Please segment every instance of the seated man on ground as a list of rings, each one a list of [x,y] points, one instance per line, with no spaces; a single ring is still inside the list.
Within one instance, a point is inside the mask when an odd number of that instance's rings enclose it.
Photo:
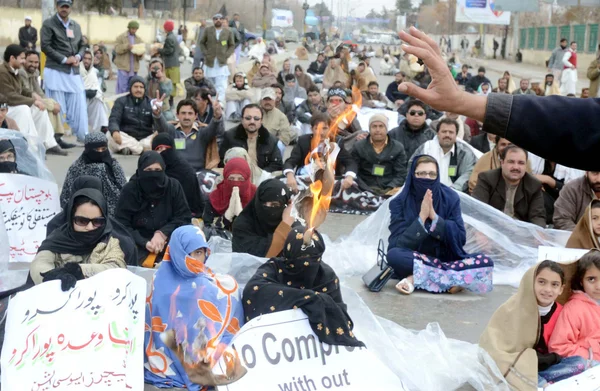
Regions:
[[[0,67],[0,90],[6,98],[8,106],[8,116],[15,121],[19,129],[25,136],[38,138],[44,145],[46,149],[46,153],[51,154],[66,156],[67,152],[62,149],[58,144],[54,136],[54,130],[45,105],[41,96],[30,90],[25,88],[19,75],[18,71],[25,62],[25,49],[18,45],[14,44],[8,46],[4,53],[4,63]],[[31,144],[34,149],[36,144]]]
[[[130,93],[117,99],[114,104],[109,117],[109,130],[108,143],[110,151],[126,155],[132,154],[139,155],[145,150],[149,150],[151,146],[152,137],[154,137],[153,126],[153,108],[151,99],[145,95],[146,86],[142,78],[138,76],[133,76],[130,81]],[[166,96],[165,94],[154,101],[154,104],[158,109]]]
[[[479,174],[487,171],[496,169],[501,167],[501,161],[500,157],[505,148],[511,143],[508,140],[499,136],[494,136],[496,137],[494,149],[484,154],[477,162],[474,167],[469,179],[469,192],[471,195],[476,186]],[[530,171],[529,166],[527,171]]]
[[[88,188],[77,191],[72,196],[66,208],[66,222],[51,233],[42,243],[30,267],[30,276],[35,284],[53,280],[61,280],[61,290],[67,291],[74,287],[78,281],[112,268],[125,268],[128,260],[135,252],[135,248],[132,244],[113,229],[111,221],[108,215],[107,205],[100,191]]]
[[[299,122],[306,125],[310,126],[311,118],[315,115],[319,113],[325,113],[327,110],[324,100],[320,93],[319,87],[314,86],[314,87],[309,88],[307,92],[308,96],[306,100],[299,105],[296,109],[296,115]]]
[[[242,111],[242,123],[226,131],[224,137],[223,142],[219,149],[219,153],[221,161],[221,166],[224,166],[224,158],[227,151],[232,148],[236,147],[240,147],[246,150],[253,161],[256,161],[258,167],[268,172],[275,172],[283,169],[282,155],[278,146],[278,139],[274,136],[262,125],[263,115],[263,111],[261,107],[255,104],[251,104],[244,107]]]
[[[291,229],[294,219],[291,215],[293,206],[290,202],[291,195],[285,184],[277,179],[269,179],[260,184],[257,189],[254,197],[243,210],[233,223],[233,232],[232,247],[233,252],[246,253],[256,256],[269,258],[279,256],[283,250],[284,242]]]
[[[9,129],[19,131],[19,127],[13,119],[9,118],[8,113],[9,108],[8,103],[8,99],[4,94],[0,93],[0,129]]]
[[[298,83],[294,74],[289,74],[284,77],[284,94],[281,100],[285,102],[292,105],[295,109],[297,107],[296,100],[307,100],[307,91],[302,87]]]
[[[483,132],[479,134],[472,137],[470,142],[471,146],[483,153],[487,153],[495,148],[496,139],[496,135],[489,133]]]
[[[391,222],[387,258],[388,263],[394,270],[395,275],[401,280],[395,287],[400,293],[411,294],[415,288],[435,292],[445,292],[456,293],[464,288],[476,293],[486,293],[492,290],[493,261],[482,254],[467,254],[463,248],[466,242],[466,232],[461,213],[460,199],[457,193],[440,182],[439,171],[436,160],[432,156],[422,155],[414,159],[404,187],[401,193],[390,202]]]
[[[357,141],[363,140],[370,134],[366,131],[363,131],[359,122],[355,116],[349,124],[346,116],[337,125],[338,129],[333,130],[338,135],[342,137],[344,147],[350,152]],[[327,112],[334,121],[347,110],[347,105],[346,100],[348,96],[344,90],[340,88],[333,88],[328,91],[327,100]]]
[[[266,88],[272,86],[273,84],[277,84],[277,79],[274,73],[270,69],[269,65],[263,63],[260,66],[258,74],[255,75],[252,81],[252,87],[257,88]]]
[[[532,91],[529,87],[529,83],[530,83],[529,79],[521,79],[520,84],[520,88],[515,90],[512,94],[515,95],[536,95],[534,91]]]
[[[316,60],[310,64],[306,72],[311,75],[315,83],[322,83],[323,76],[327,67],[327,62],[323,53],[319,53]]]
[[[584,176],[571,181],[565,185],[560,192],[559,196],[554,205],[554,212],[553,221],[555,229],[567,230],[572,231],[576,225],[585,215],[585,210],[592,200],[597,199],[600,195],[600,172],[587,171]]]
[[[214,101],[214,116],[211,122],[206,126],[200,127],[196,121],[197,115],[197,108],[196,103],[192,100],[186,99],[179,102],[177,106],[177,115],[178,121],[174,124],[168,123],[158,108],[154,112],[155,126],[159,133],[169,133],[175,140],[175,146],[182,158],[190,164],[193,169],[197,172],[207,168],[211,169],[218,166],[217,155],[218,151],[217,140],[223,137],[224,133],[224,122],[222,119],[222,109],[219,102],[215,99],[211,97],[209,98]]]
[[[396,109],[400,107],[408,97],[408,95],[399,91],[398,92],[398,87],[401,83],[405,81],[406,75],[402,72],[395,72],[395,80],[389,84],[386,90],[386,96],[389,101],[394,104],[394,106]]]
[[[286,95],[284,91],[284,87],[278,84],[274,84],[270,87],[275,91],[276,95],[276,102],[275,107],[285,114],[291,126],[296,122],[296,107],[294,103],[288,100],[284,99]]]
[[[406,163],[419,147],[427,141],[433,139],[436,135],[434,131],[427,125],[426,120],[427,107],[423,102],[416,100],[411,100],[406,115],[406,119],[400,125],[389,132],[389,137],[401,143],[405,149]]]
[[[311,152],[312,142],[316,134],[320,134],[320,138],[322,142],[326,140],[331,144],[336,143],[336,138],[329,126],[331,119],[327,114],[321,113],[317,113],[311,119],[311,133],[299,137],[297,143],[294,147],[289,158],[285,161],[283,174],[287,177],[286,183],[293,193],[298,193],[298,186],[295,175],[309,175],[305,168],[305,159]],[[343,146],[339,146],[340,150],[336,159],[336,175],[345,177],[341,185],[343,190],[350,188],[353,184],[357,174],[358,166],[350,154]]]
[[[439,121],[445,118],[451,119],[455,121],[459,124],[459,130],[457,135],[457,139],[460,139],[468,143],[470,142],[471,138],[471,131],[469,126],[465,122],[461,116],[455,113],[449,112],[445,112],[439,119],[435,120],[430,123],[430,129],[437,129],[437,125]]]
[[[429,140],[419,147],[409,161],[409,166],[416,155],[428,155],[434,157],[438,163],[440,182],[445,185],[461,192],[466,192],[468,188],[468,181],[477,160],[477,158],[467,145],[457,141],[457,133],[459,126],[457,122],[448,118],[438,121],[436,130],[438,135],[432,140]]]
[[[91,51],[86,51],[80,64],[80,73],[83,79],[86,96],[87,109],[88,115],[89,131],[94,132],[107,131],[109,122],[107,114],[107,109],[103,100],[103,94],[98,76],[98,70],[93,65],[93,57]]]
[[[285,146],[289,145],[297,138],[297,134],[293,131],[285,114],[275,107],[277,97],[274,88],[266,88],[262,90],[261,99],[261,106],[264,112],[264,115],[262,121],[263,126],[268,130],[270,134],[274,136],[279,140],[278,144],[283,153]]]
[[[184,83],[186,91],[186,99],[192,98],[195,94],[196,90],[203,88],[207,88],[212,96],[216,96],[216,90],[214,84],[208,79],[204,76],[204,72],[202,68],[197,67],[193,69],[192,76],[185,80]]]
[[[35,93],[41,97],[44,103],[54,130],[54,137],[61,148],[66,149],[75,147],[75,145],[66,142],[61,139],[64,134],[64,127],[60,112],[60,107],[59,103],[52,99],[46,97],[39,83],[40,74],[39,71],[40,58],[38,53],[34,51],[27,51],[25,58],[25,63],[19,72],[24,88],[29,90]]]
[[[226,119],[235,122],[240,122],[243,115],[241,115],[243,107],[250,103],[254,96],[253,92],[248,85],[246,76],[243,72],[239,72],[234,75],[232,84],[227,87],[226,94]]]
[[[542,183],[532,175],[526,172],[528,156],[523,149],[513,145],[508,145],[501,155],[501,168],[480,173],[472,196],[476,199],[493,207],[516,219],[538,225],[542,228],[546,226],[546,214],[542,192]]]
[[[494,88],[493,91],[493,92],[498,93],[508,94],[508,81],[506,78],[502,77],[503,78],[498,79],[498,87]]]
[[[213,97],[208,89],[204,88],[201,88],[196,90],[193,96],[193,100],[196,102],[197,112],[196,121],[200,127],[205,126],[211,123],[214,113],[213,101],[217,97]]]
[[[182,187],[176,179],[168,177],[165,173],[165,164],[159,153],[154,151],[146,151],[139,158],[136,173],[122,189],[115,214],[116,219],[128,230],[136,243],[138,254],[138,265],[151,268],[161,261],[169,238],[174,230],[179,227],[191,223],[191,214]]]
[[[399,142],[392,139],[387,135],[388,124],[388,120],[386,116],[382,114],[374,114],[369,120],[369,135],[364,139],[357,142],[352,150],[352,157],[358,166],[358,185],[363,190],[369,191],[377,195],[388,196],[394,195],[404,183],[407,174],[406,169],[407,158],[405,156],[404,147]]]
[[[375,81],[371,81],[368,85],[368,89],[362,93],[363,103],[362,101],[363,107],[374,108],[386,108],[388,101],[384,94],[379,91],[379,84]]]

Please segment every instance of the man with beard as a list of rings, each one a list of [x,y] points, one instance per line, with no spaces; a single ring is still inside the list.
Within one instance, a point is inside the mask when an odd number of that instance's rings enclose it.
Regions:
[[[80,68],[80,73],[83,79],[86,96],[89,126],[89,132],[96,132],[101,131],[106,132],[108,129],[108,119],[107,110],[103,100],[103,93],[101,88],[97,69],[93,65],[93,57],[91,51],[85,51]]]
[[[215,87],[211,81],[204,77],[204,72],[201,67],[197,67],[193,69],[192,76],[184,81],[184,85],[186,90],[186,99],[192,98],[197,90],[204,88],[208,89],[211,95],[214,96],[216,95],[216,91]]]
[[[560,89],[558,85],[558,82],[555,81],[555,78],[553,74],[547,74],[545,77],[544,90],[544,94],[545,96],[556,95],[561,95],[560,93]]]
[[[165,95],[152,100],[145,95],[146,86],[143,79],[139,76],[134,76],[130,81],[130,94],[119,98],[114,103],[109,119],[109,125],[110,137],[108,137],[108,146],[111,151],[125,155],[133,154],[139,155],[145,150],[150,150],[153,135],[153,108],[161,109],[163,101],[166,97]]]
[[[67,121],[79,141],[83,142],[88,131],[88,122],[84,88],[80,74],[80,69],[79,65],[83,57],[85,49],[80,25],[69,17],[72,10],[72,0],[57,0],[58,11],[56,15],[47,19],[43,23],[41,31],[41,47],[46,56],[44,72],[44,86],[47,96],[60,103],[61,114],[66,116]]]
[[[513,95],[536,95],[536,93],[529,88],[529,79],[521,79],[520,82],[520,88],[513,91]]]
[[[204,55],[205,69],[205,75],[214,85],[216,89],[219,101],[224,105],[225,103],[225,93],[227,86],[227,82],[230,72],[227,64],[227,60],[233,53],[235,49],[235,41],[234,34],[229,28],[223,28],[223,15],[217,14],[212,17],[214,25],[206,28],[200,40],[199,44]]]
[[[266,88],[262,91],[260,104],[264,112],[262,124],[270,133],[278,139],[278,146],[283,154],[285,147],[295,140],[296,140],[297,136],[296,132],[291,128],[288,119],[285,114],[275,107],[277,98],[275,90],[272,88]]]
[[[242,119],[241,124],[226,131],[219,152],[221,162],[220,166],[224,167],[224,163],[225,153],[230,149],[236,147],[240,147],[245,149],[252,160],[257,162],[258,167],[269,172],[281,171],[283,167],[282,155],[278,147],[278,141],[262,124],[264,112],[260,106],[255,104],[249,104],[244,107],[242,111]]]
[[[551,56],[548,63],[548,72],[553,74],[554,77],[557,81],[560,80],[563,68],[562,60],[567,49],[567,38],[561,38],[559,47],[555,48],[552,52]]]
[[[178,151],[180,156],[189,163],[196,172],[203,170],[206,165],[206,158],[208,155],[209,145],[214,141],[216,146],[216,139],[223,137],[224,131],[224,125],[222,119],[223,111],[218,101],[211,97],[213,112],[213,118],[207,126],[200,127],[196,121],[197,114],[198,110],[195,102],[190,99],[180,101],[177,106],[177,115],[178,121],[174,124],[168,123],[164,116],[160,110],[154,111],[155,125],[159,133],[164,132],[168,132],[175,140],[175,147]]]
[[[19,75],[23,83],[24,87],[40,96],[44,103],[54,130],[54,137],[61,148],[66,149],[75,147],[75,145],[62,140],[62,136],[64,135],[64,129],[62,119],[60,115],[61,108],[58,102],[52,99],[46,97],[39,83],[39,65],[40,61],[39,54],[34,51],[28,51],[25,55],[25,63],[19,71]]]
[[[584,176],[571,181],[564,185],[554,206],[554,214],[553,218],[554,228],[564,230],[573,230],[578,222],[584,214],[587,207],[593,199],[597,199],[600,195],[600,172],[587,171]]]
[[[508,94],[508,81],[506,78],[502,77],[503,78],[498,79],[498,88],[497,86],[494,90],[493,88],[493,92],[500,93]]]
[[[526,151],[519,147],[510,144],[504,150],[501,156],[501,168],[480,173],[472,197],[491,206],[518,220],[533,223],[543,228],[546,224],[546,213],[542,191],[542,183],[532,175],[526,172],[528,156]]]
[[[28,50],[36,50],[36,43],[38,39],[36,27],[35,29],[31,24],[33,19],[29,16],[25,16],[25,25],[19,29],[19,42],[22,47]]]
[[[436,129],[437,133],[437,137],[426,142],[417,149],[411,157],[407,166],[412,166],[412,161],[416,156],[425,155],[429,155],[433,157],[437,160],[439,168],[439,177],[442,184],[453,188],[458,191],[466,192],[468,185],[468,181],[477,160],[477,158],[467,145],[459,142],[457,144],[457,135],[459,128],[458,122],[449,118],[444,118],[439,121]]]

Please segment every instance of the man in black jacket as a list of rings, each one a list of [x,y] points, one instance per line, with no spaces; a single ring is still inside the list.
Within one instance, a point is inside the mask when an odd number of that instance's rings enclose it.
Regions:
[[[278,140],[262,125],[263,111],[259,105],[253,104],[248,104],[242,110],[242,119],[241,124],[228,130],[225,134],[224,139],[220,147],[219,153],[221,161],[221,166],[224,166],[224,158],[226,153],[230,148],[239,147],[246,149],[251,158],[255,158],[259,167],[264,170],[269,172],[273,172],[282,170],[283,166],[281,153],[277,145]]]
[[[390,131],[389,137],[399,142],[405,150],[405,164],[407,164],[408,160],[421,145],[435,137],[436,133],[426,124],[427,112],[427,107],[423,102],[415,100],[411,100],[406,113],[406,119],[397,127]]]
[[[319,53],[317,57],[316,61],[312,62],[307,70],[307,73],[313,76],[313,81],[316,83],[322,83],[323,76],[327,66],[327,61],[325,61],[325,57],[323,53]]]
[[[57,0],[58,13],[44,21],[41,30],[41,47],[46,56],[44,72],[44,86],[47,97],[57,101],[61,108],[61,114],[65,115],[69,125],[79,141],[83,142],[88,130],[88,123],[87,104],[79,65],[83,57],[86,48],[83,43],[80,24],[69,18],[72,4],[72,0]]]
[[[387,135],[388,120],[386,116],[382,114],[375,114],[369,120],[369,135],[366,139],[358,141],[355,145],[352,151],[352,157],[358,165],[358,184],[361,189],[373,192],[375,194],[389,196],[395,194],[404,183],[407,175],[407,160],[405,150],[401,143],[393,139]]]
[[[311,123],[312,133],[300,136],[289,157],[285,162],[283,172],[287,179],[286,183],[294,193],[298,192],[297,182],[294,175],[303,175],[303,171],[305,159],[313,147],[312,143],[314,135],[320,132],[321,140],[325,140],[329,136],[331,143],[336,141],[330,129],[329,124],[331,119],[327,114],[321,113],[317,113],[311,119]],[[340,150],[336,159],[336,175],[343,176],[342,187],[342,191],[351,187],[354,181],[358,167],[349,152],[340,145]]]
[[[465,86],[465,90],[468,92],[477,92],[478,89],[481,84],[485,83],[492,84],[489,79],[485,76],[486,71],[484,67],[482,66],[478,68],[478,74],[470,78],[467,82]]]
[[[483,132],[478,135],[473,137],[470,142],[471,146],[483,153],[487,153],[495,147],[496,135]]]
[[[25,25],[19,29],[19,42],[22,47],[31,50],[36,50],[36,43],[38,39],[36,27],[35,29],[32,25],[31,27],[32,19],[30,16],[25,16]]]
[[[114,103],[109,119],[109,126],[110,136],[108,140],[109,149],[114,152],[126,155],[132,154],[139,155],[145,150],[150,150],[153,134],[153,104],[158,108],[162,107],[162,102],[166,97],[158,97],[152,101],[145,94],[146,85],[142,77],[138,76],[133,76],[130,81],[130,94],[119,98]]]

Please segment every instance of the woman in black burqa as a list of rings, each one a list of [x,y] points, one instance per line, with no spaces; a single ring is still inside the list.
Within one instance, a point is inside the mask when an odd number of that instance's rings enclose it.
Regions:
[[[190,224],[191,220],[191,213],[187,203],[183,189],[176,179],[168,177],[165,173],[165,164],[159,153],[152,151],[145,151],[139,158],[136,173],[125,186],[121,192],[115,214],[115,218],[129,231],[137,246],[138,252],[138,264],[148,267],[154,267],[155,263],[160,261],[172,232],[180,226]]]
[[[356,346],[365,346],[352,332],[354,325],[347,311],[347,306],[343,301],[338,277],[330,266],[321,261],[326,246],[319,232],[311,230],[306,231],[302,225],[296,225],[289,233],[285,241],[282,257],[272,258],[260,267],[246,285],[243,294],[244,313],[248,321],[261,315],[293,309],[300,309],[307,315],[311,327],[321,342],[333,345]]]

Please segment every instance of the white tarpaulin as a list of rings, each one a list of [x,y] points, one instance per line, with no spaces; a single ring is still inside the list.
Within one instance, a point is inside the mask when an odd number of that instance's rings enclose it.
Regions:
[[[292,28],[294,21],[294,16],[291,10],[276,9],[272,9],[272,18],[271,25],[273,28],[277,27],[286,28]]]
[[[1,354],[2,389],[9,390],[122,390],[143,390],[144,309],[146,293],[146,281],[125,269],[110,269],[90,278],[78,282],[75,288],[67,292],[60,290],[60,280],[47,282],[20,293],[10,300],[7,312],[5,339]]]
[[[0,207],[4,224],[10,247],[10,262],[31,262],[36,254],[38,248],[46,236],[46,227],[48,222],[61,211],[58,188],[54,182],[29,176],[17,174],[0,174]]]
[[[455,21],[462,23],[492,24],[505,25],[510,25],[510,12],[499,11],[495,7],[495,0],[457,0]]]

